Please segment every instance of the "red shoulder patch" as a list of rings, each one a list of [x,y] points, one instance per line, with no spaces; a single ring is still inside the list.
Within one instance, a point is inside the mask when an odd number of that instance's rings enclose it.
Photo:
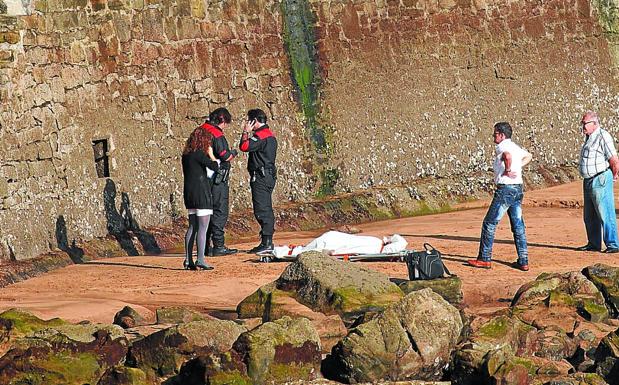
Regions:
[[[200,127],[210,132],[213,136],[213,137],[218,138],[224,135],[222,131],[219,128],[208,123],[205,123]]]
[[[269,137],[274,137],[274,135],[270,129],[263,129],[258,131],[257,130],[254,134],[260,139],[263,140]]]

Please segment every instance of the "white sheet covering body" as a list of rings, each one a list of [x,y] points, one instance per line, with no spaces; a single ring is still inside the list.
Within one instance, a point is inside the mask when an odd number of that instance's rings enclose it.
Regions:
[[[274,251],[275,257],[295,256],[303,252],[311,250],[322,251],[326,251],[333,255],[352,254],[365,254],[394,253],[405,250],[408,243],[404,238],[397,234],[381,239],[377,237],[356,235],[334,231],[328,231],[305,246],[275,246]]]

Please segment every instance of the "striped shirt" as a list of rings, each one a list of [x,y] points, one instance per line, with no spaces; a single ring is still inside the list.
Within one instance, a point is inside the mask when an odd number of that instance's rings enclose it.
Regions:
[[[580,173],[583,178],[591,178],[605,171],[609,168],[609,159],[617,154],[613,139],[608,131],[601,128],[599,128],[586,138],[586,139],[582,147],[580,155],[579,168]]]

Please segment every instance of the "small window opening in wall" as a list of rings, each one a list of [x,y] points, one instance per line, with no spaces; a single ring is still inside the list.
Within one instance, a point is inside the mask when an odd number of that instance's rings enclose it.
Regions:
[[[108,139],[102,139],[100,140],[96,140],[92,142],[93,144],[94,158],[96,171],[99,178],[105,178],[110,176],[109,171],[109,161],[108,152],[109,148],[108,143]]]

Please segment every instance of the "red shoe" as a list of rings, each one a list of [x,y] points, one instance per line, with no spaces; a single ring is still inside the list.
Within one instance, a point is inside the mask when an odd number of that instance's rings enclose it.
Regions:
[[[517,262],[514,262],[513,265],[513,267],[522,271],[529,271],[529,265],[527,264],[522,265]]]
[[[477,259],[471,259],[473,260],[468,260],[467,263],[471,266],[478,268],[482,268],[489,269],[491,268],[491,262],[489,261],[485,261]]]

